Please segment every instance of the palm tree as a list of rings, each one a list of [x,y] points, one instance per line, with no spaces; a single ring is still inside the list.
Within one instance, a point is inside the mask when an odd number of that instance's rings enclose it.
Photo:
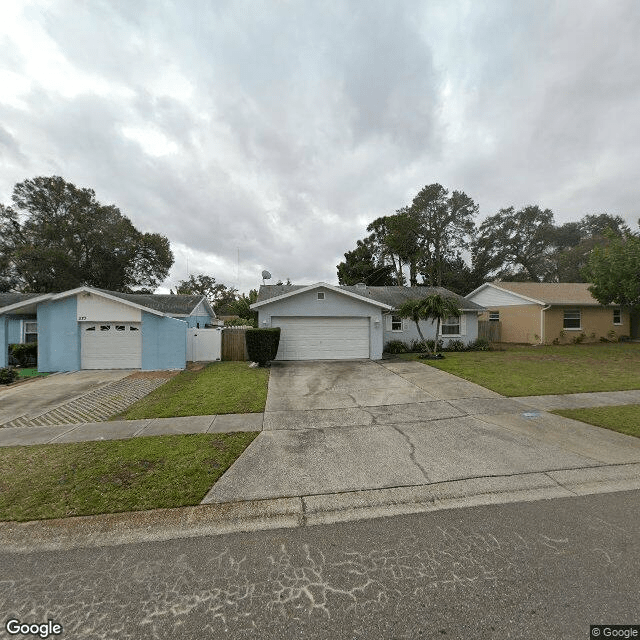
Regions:
[[[422,299],[415,299],[407,300],[397,311],[398,315],[404,318],[410,318],[415,322],[418,333],[422,341],[427,346],[427,352],[431,355],[437,355],[437,348],[438,338],[440,331],[441,322],[451,316],[460,317],[462,312],[456,299],[448,296],[443,296],[439,294],[431,294]],[[432,353],[424,337],[419,324],[419,320],[431,320],[436,322],[436,335],[434,343],[434,353]]]

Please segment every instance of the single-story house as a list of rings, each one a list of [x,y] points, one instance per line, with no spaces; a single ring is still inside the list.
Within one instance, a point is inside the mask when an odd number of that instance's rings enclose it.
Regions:
[[[567,342],[582,334],[591,339],[612,336],[614,332],[618,336],[631,336],[630,313],[616,305],[602,305],[593,297],[588,288],[590,283],[563,283],[507,282],[497,281],[483,284],[466,296],[467,300],[483,306],[488,310],[479,319],[501,323],[501,341],[516,343],[551,343],[555,340]]]
[[[276,360],[348,359],[381,359],[385,344],[393,340],[400,340],[408,344],[420,338],[413,321],[399,317],[395,312],[405,301],[437,293],[455,298],[464,312],[459,318],[451,317],[442,325],[440,336],[445,342],[455,339],[468,343],[477,340],[477,316],[484,308],[443,288],[388,286],[369,286],[362,284],[351,286],[336,286],[321,282],[310,285],[264,285],[260,287],[258,298],[251,308],[257,310],[259,327],[281,327],[281,335]],[[422,321],[421,326],[425,339],[434,339],[437,325],[430,321]]]
[[[221,324],[204,295],[190,295],[130,294],[108,291],[85,286],[68,291],[42,294],[0,293],[0,367],[7,366],[8,344],[38,342],[38,367],[40,371],[73,371],[81,369],[138,369],[151,370],[184,368],[186,364],[187,344],[187,329]]]

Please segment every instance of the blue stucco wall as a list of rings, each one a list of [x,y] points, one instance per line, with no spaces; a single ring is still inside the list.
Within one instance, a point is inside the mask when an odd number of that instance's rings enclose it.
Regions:
[[[37,312],[38,332],[38,369],[45,372],[54,371],[75,371],[80,369],[80,332],[77,320],[77,302],[75,296],[61,300],[39,303]]]
[[[3,315],[0,315],[0,368],[6,367],[8,359],[8,346],[7,317]]]
[[[142,370],[184,369],[186,366],[187,334],[187,322],[173,318],[156,316],[143,311],[142,316]]]

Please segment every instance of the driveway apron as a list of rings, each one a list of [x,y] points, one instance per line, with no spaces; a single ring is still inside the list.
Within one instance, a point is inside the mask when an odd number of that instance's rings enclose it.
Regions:
[[[262,432],[205,497],[205,503],[315,495],[397,487],[418,486],[463,479],[547,472],[640,462],[640,440],[546,413],[515,399],[508,398],[418,361],[348,361],[279,362],[272,365]]]

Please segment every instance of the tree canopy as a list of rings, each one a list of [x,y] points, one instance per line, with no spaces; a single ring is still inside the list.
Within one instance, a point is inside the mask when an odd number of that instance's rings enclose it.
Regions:
[[[461,295],[465,295],[485,282],[494,279],[548,282],[585,282],[589,278],[586,269],[592,251],[628,234],[629,229],[622,217],[605,213],[585,215],[581,220],[555,225],[553,211],[531,204],[517,210],[512,206],[501,209],[477,226],[474,219],[478,213],[478,207],[472,199],[460,190],[451,193],[439,184],[431,184],[424,187],[415,197],[410,206],[401,207],[393,214],[376,218],[367,227],[368,236],[357,242],[355,249],[344,254],[345,260],[337,265],[339,284],[405,285],[443,286]]]
[[[615,237],[611,232],[609,242],[606,246],[595,247],[590,257],[587,268],[589,279],[592,283],[590,290],[594,297],[602,304],[616,304],[626,307],[635,313],[640,312],[640,235],[628,232],[620,237]]]
[[[221,283],[217,283],[214,277],[204,274],[200,274],[196,275],[190,274],[186,280],[179,281],[175,292],[176,294],[199,295],[205,296],[212,306],[217,315],[230,313],[229,308],[237,299],[237,290],[233,287],[228,287]]]
[[[10,206],[0,206],[0,290],[14,289],[26,292],[43,293],[70,289],[84,285],[124,292],[152,292],[166,277],[174,261],[167,237],[157,233],[143,233],[136,229],[130,220],[115,205],[104,205],[98,202],[92,189],[77,187],[58,176],[31,178],[15,185]]]

